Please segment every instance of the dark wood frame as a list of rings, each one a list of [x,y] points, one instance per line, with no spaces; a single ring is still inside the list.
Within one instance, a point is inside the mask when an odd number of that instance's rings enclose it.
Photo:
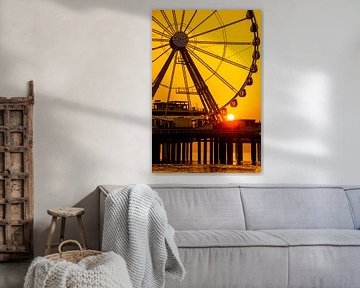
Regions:
[[[0,97],[0,262],[24,259],[33,257],[33,217],[34,213],[33,186],[33,155],[32,151],[33,141],[33,118],[34,90],[33,81],[29,81],[29,96],[25,97]]]

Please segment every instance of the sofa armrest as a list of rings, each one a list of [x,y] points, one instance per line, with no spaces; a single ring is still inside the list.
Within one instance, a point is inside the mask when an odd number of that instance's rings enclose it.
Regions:
[[[99,186],[99,225],[99,250],[101,250],[102,244],[103,223],[104,221],[104,212],[105,206],[104,208],[105,202],[105,200],[108,195],[108,192],[104,190],[105,189],[101,186]]]

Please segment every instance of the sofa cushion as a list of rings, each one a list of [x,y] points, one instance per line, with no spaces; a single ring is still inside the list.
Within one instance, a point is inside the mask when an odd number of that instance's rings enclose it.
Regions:
[[[316,287],[322,288],[359,287],[360,279],[360,267],[359,263],[360,255],[360,231],[355,230],[341,229],[334,230],[332,229],[316,229],[314,230],[268,230],[262,231],[287,242],[290,245],[289,250],[289,288]]]
[[[247,229],[252,230],[281,229],[354,229],[354,224],[350,208],[348,199],[345,192],[342,188],[300,187],[241,187],[241,195],[243,203]]]
[[[360,229],[360,188],[350,188],[345,190],[351,205],[352,210],[354,218],[356,229]]]
[[[166,288],[225,288],[232,287],[237,288],[241,287],[256,288],[287,288],[288,280],[288,247],[232,247],[217,247],[179,248],[179,253],[186,271],[185,279],[182,282],[174,280],[169,276],[166,280]]]
[[[360,251],[359,247],[353,246],[293,246],[289,248],[289,288],[302,288],[306,287],[327,288],[337,288],[341,287],[354,288],[358,288],[360,281],[360,267],[359,263],[360,255]]]
[[[225,229],[245,230],[245,223],[240,194],[239,186],[231,185],[178,185],[156,184],[150,186],[158,193],[164,204],[169,223],[177,230],[214,229]],[[117,185],[102,185],[101,188],[104,192],[108,193],[125,186]]]
[[[176,231],[175,238],[176,244],[180,247],[240,247],[263,246],[278,246],[285,247],[289,245],[284,241],[267,233],[256,231],[232,230],[184,230],[182,231]]]
[[[151,185],[158,193],[163,201],[168,218],[169,223],[177,230],[197,230],[195,229],[210,230],[222,229],[224,230],[231,229],[240,230],[245,229],[245,224],[240,195],[240,191],[238,187],[185,186],[181,187],[165,186],[162,185],[158,186]]]
[[[324,245],[339,246],[360,246],[360,231],[356,230],[342,229],[301,229],[297,230],[289,229],[290,230],[284,229],[286,230],[262,230],[262,232],[266,233],[284,241],[290,246],[320,246]]]
[[[289,248],[289,288],[302,288],[306,287],[327,288],[337,288],[341,287],[352,288],[359,288],[360,278],[360,249],[356,246],[293,246]]]

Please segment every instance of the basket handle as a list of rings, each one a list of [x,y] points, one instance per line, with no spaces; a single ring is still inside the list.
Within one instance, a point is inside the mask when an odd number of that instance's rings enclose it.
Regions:
[[[63,245],[67,244],[68,243],[76,244],[79,248],[80,252],[84,251],[83,250],[82,246],[81,245],[78,241],[74,240],[66,240],[62,242],[61,242],[58,248],[58,251],[61,256],[63,252],[62,249]]]

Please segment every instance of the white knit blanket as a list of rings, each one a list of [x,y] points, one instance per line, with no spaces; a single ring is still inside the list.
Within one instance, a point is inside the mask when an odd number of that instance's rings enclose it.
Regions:
[[[179,256],[178,249],[174,241],[174,229],[168,224],[166,213],[164,209],[162,201],[156,191],[152,190],[148,185],[141,184],[124,187],[109,194],[105,201],[105,207],[104,224],[102,246],[102,251],[113,251],[121,255],[126,261],[131,281],[134,288],[160,288],[165,287],[165,269],[173,278],[181,280],[184,278],[185,272]]]
[[[24,288],[86,288],[90,287],[105,288],[132,288],[125,261],[121,256],[111,252],[100,255],[86,257],[76,264],[64,260],[56,261],[41,257],[35,258],[28,269],[25,279]]]

